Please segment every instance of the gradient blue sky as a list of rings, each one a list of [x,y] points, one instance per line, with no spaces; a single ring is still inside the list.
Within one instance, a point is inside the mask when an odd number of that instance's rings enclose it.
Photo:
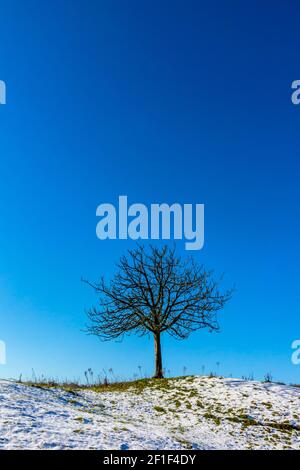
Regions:
[[[97,373],[112,367],[118,376],[131,377],[139,365],[150,374],[153,368],[152,339],[131,337],[120,343],[103,343],[82,333],[86,321],[84,310],[96,301],[94,294],[80,282],[81,276],[95,279],[104,273],[109,277],[118,258],[132,243],[125,241],[99,241],[95,234],[97,205],[103,202],[117,203],[118,194],[127,194],[130,202],[204,203],[206,207],[205,248],[195,254],[196,259],[220,273],[226,272],[225,285],[236,284],[236,292],[232,301],[219,316],[222,331],[218,334],[196,333],[184,342],[163,338],[165,365],[174,374],[181,374],[185,365],[189,373],[214,370],[220,361],[220,373],[237,376],[252,374],[259,378],[269,371],[278,379],[299,383],[300,367],[291,364],[291,342],[300,337],[299,306],[299,195],[299,141],[300,107],[291,104],[291,82],[299,77],[299,19],[296,13],[297,2],[250,2],[151,1],[6,1],[0,0],[0,78],[7,82],[7,106],[0,106],[0,205],[1,215],[0,248],[0,338],[7,343],[7,365],[0,367],[0,376],[31,375],[32,367],[38,375],[78,377],[90,366]]]

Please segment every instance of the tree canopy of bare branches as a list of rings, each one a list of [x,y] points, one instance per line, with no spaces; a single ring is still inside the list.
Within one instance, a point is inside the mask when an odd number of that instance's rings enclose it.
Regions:
[[[176,338],[183,339],[187,338],[191,332],[204,328],[214,332],[220,329],[216,316],[216,312],[223,308],[232,295],[232,290],[228,290],[222,293],[219,289],[219,282],[213,278],[213,273],[197,263],[191,258],[183,260],[175,254],[175,250],[166,246],[159,248],[152,246],[148,249],[140,245],[135,250],[129,250],[127,255],[122,257],[117,266],[117,272],[108,285],[102,277],[99,283],[93,283],[83,280],[99,294],[99,305],[90,309],[87,314],[90,321],[87,331],[103,340],[122,338],[124,334],[133,332],[140,335],[153,334],[155,347],[155,377],[159,378],[163,377],[161,345],[161,333],[167,333]]]

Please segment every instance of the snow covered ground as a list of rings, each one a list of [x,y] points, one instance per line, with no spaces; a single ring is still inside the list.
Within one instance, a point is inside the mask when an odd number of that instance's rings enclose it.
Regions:
[[[249,382],[233,379],[228,379],[201,377],[187,377],[160,381],[156,380],[141,382],[123,391],[104,391],[76,390],[72,392],[61,389],[33,387],[7,381],[0,381],[0,448],[5,449],[184,449],[300,449],[300,389],[271,383]]]

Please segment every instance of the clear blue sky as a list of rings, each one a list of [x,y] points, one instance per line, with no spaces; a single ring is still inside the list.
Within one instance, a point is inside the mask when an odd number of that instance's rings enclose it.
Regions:
[[[117,202],[118,195],[127,194],[130,202],[204,203],[206,207],[205,249],[193,254],[198,261],[226,275],[226,285],[236,284],[236,292],[232,301],[220,315],[221,333],[213,335],[200,330],[184,342],[163,338],[165,365],[174,374],[181,374],[185,365],[189,373],[214,370],[220,361],[220,373],[237,376],[253,373],[258,379],[270,370],[275,378],[293,382],[300,381],[300,366],[291,365],[291,342],[300,337],[299,306],[299,216],[299,141],[300,107],[291,104],[291,82],[299,77],[299,19],[296,13],[297,3],[241,2],[151,1],[0,1],[0,79],[7,82],[7,106],[0,106],[0,201],[1,219],[0,242],[0,338],[7,343],[7,365],[0,367],[0,376],[31,375],[32,368],[39,374],[74,378],[90,366],[96,373],[112,367],[118,376],[133,376],[139,364],[150,374],[153,368],[152,339],[131,337],[120,343],[105,343],[81,333],[86,321],[84,310],[95,302],[95,296],[80,281],[81,275],[93,280],[104,273],[108,278],[114,271],[113,264],[132,244],[127,241],[99,241],[95,234],[97,205],[103,202]]]

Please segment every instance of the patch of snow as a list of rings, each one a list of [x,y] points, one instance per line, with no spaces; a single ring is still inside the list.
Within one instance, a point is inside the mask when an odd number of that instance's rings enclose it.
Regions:
[[[187,377],[167,380],[163,384],[160,380],[153,381],[154,385],[137,391],[133,388],[122,392],[80,390],[73,392],[68,392],[62,389],[32,387],[8,381],[0,381],[0,449],[160,449],[300,449],[300,390],[294,387],[234,379],[199,377]]]

